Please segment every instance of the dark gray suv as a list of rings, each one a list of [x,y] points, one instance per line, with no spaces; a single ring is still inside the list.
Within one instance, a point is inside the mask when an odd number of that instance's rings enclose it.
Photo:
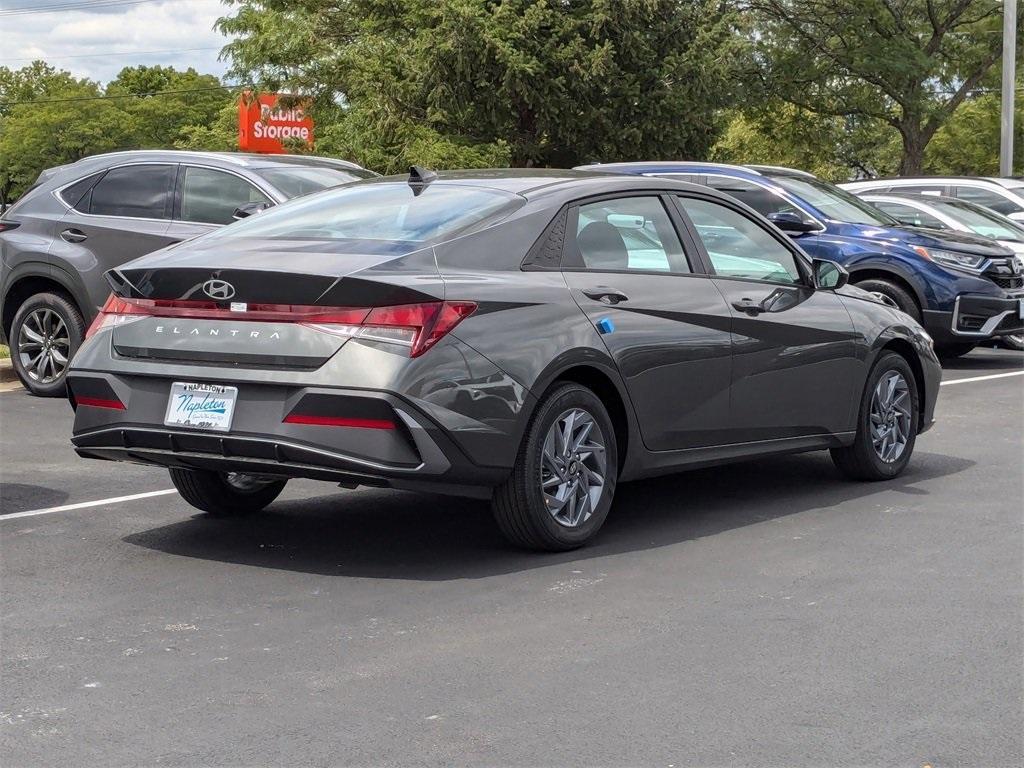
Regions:
[[[376,174],[351,163],[322,157],[141,150],[99,155],[44,171],[31,189],[0,218],[0,337],[9,340],[14,367],[23,384],[34,394],[48,396],[65,394],[64,376],[69,360],[81,343],[86,328],[111,291],[102,273],[123,263],[176,242],[185,240],[292,198]]]

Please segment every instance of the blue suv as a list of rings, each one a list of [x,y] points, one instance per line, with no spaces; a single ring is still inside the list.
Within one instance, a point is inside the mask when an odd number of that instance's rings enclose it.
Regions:
[[[692,162],[634,162],[581,166],[578,170],[670,177],[710,186],[729,194],[752,207],[796,239],[811,256],[837,261],[850,272],[850,282],[865,290],[884,295],[925,327],[944,356],[961,356],[983,341],[1024,331],[1024,263],[1009,250],[988,239],[979,236],[903,226],[892,217],[851,194],[802,171],[768,166],[740,166]]]

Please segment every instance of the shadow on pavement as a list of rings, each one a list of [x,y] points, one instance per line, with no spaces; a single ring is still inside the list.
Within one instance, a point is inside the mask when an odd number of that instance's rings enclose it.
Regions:
[[[840,478],[826,454],[805,454],[689,472],[620,486],[612,513],[594,544],[575,552],[552,554],[522,552],[509,547],[496,531],[486,502],[381,490],[335,493],[321,498],[279,501],[261,515],[240,520],[220,520],[201,516],[124,537],[127,543],[179,556],[325,575],[416,580],[473,579],[628,552],[652,549],[810,510],[822,509],[887,492],[928,495],[921,482],[958,473],[974,465],[970,460],[936,454],[918,453],[903,478],[881,483],[853,483]]]
[[[0,519],[5,515],[30,510],[47,508],[60,505],[68,499],[69,494],[62,490],[42,486],[14,483],[0,483]]]
[[[1024,368],[1024,353],[1018,351],[1005,349],[979,348],[959,358],[942,359],[941,363],[944,370],[973,370],[981,373],[998,370],[1011,370]]]

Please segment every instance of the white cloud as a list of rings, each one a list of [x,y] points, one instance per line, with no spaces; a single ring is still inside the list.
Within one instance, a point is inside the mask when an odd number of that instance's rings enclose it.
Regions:
[[[159,0],[133,5],[68,11],[0,16],[0,65],[16,68],[26,65],[35,57],[80,76],[107,83],[124,67],[138,65],[170,65],[182,70],[190,66],[202,73],[223,75],[227,64],[218,60],[219,50],[228,40],[213,28],[214,20],[231,10],[218,0]],[[58,4],[58,0],[1,0],[0,11]]]

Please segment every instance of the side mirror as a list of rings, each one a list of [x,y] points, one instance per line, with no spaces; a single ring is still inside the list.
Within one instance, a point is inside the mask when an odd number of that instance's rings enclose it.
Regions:
[[[833,290],[841,288],[849,282],[849,273],[844,267],[833,261],[815,258],[813,262],[813,270],[815,287],[820,289]]]
[[[819,229],[818,225],[813,222],[807,221],[797,214],[792,212],[775,212],[769,214],[767,218],[781,230],[785,232],[796,233],[806,233]]]
[[[266,202],[250,202],[242,205],[236,208],[232,215],[233,219],[237,220],[245,218],[258,213],[270,207],[270,203]]]

